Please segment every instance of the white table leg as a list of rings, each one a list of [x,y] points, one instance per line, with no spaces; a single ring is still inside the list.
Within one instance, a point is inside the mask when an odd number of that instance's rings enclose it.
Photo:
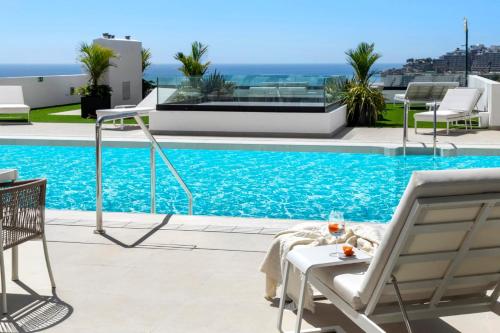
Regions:
[[[300,333],[301,329],[302,318],[303,312],[305,294],[307,283],[307,273],[302,273],[301,276],[301,283],[297,313],[296,324],[295,331],[296,333]]]
[[[279,307],[278,322],[278,324],[277,322],[279,332],[282,332],[282,325],[284,310],[285,303],[287,295],[286,291],[287,291],[288,282],[290,267],[288,260],[286,260],[285,265],[285,274],[283,278],[282,291],[280,299]]]

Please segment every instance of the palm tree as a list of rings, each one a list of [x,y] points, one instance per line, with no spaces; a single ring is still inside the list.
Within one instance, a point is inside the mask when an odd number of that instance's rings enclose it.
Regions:
[[[377,60],[382,56],[374,51],[375,47],[373,43],[369,44],[364,42],[358,45],[356,49],[346,51],[347,61],[352,67],[354,72],[354,77],[345,83],[345,90],[341,95],[342,102],[347,105],[347,118],[349,126],[373,126],[379,118],[385,108],[385,101],[382,92],[376,88],[371,86],[371,79],[374,74],[372,67]]]
[[[144,73],[152,64],[151,60],[152,56],[150,49],[148,49],[142,48],[141,52],[141,56],[142,72],[144,76]],[[154,81],[150,81],[146,80],[143,76],[142,81],[142,97],[145,98],[152,90],[155,86]]]
[[[191,46],[191,54],[186,56],[183,52],[179,52],[173,57],[182,63],[182,65],[179,69],[186,77],[190,77],[203,76],[206,72],[210,66],[210,62],[202,63],[202,59],[208,50],[208,46],[203,44],[200,42],[194,41]]]
[[[146,69],[148,69],[151,65],[152,64],[151,62],[152,54],[150,50],[151,49],[148,49],[142,48],[141,52],[142,68],[142,72],[144,73]]]
[[[357,83],[368,85],[370,80],[375,72],[371,70],[371,68],[377,60],[381,58],[381,55],[373,51],[375,47],[374,43],[370,44],[363,42],[358,45],[356,49],[351,49],[346,52],[347,57],[347,61],[352,67],[355,73],[354,78]]]
[[[116,66],[111,61],[112,59],[118,57],[114,50],[94,43],[92,44],[82,43],[79,50],[80,54],[78,59],[82,63],[84,71],[89,75],[89,87],[91,91],[95,91],[99,86],[99,82],[102,76],[107,72],[109,68]]]

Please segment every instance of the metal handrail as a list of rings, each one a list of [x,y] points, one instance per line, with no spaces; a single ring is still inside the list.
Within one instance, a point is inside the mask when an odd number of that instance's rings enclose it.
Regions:
[[[102,191],[102,125],[105,121],[129,118],[134,118],[137,123],[148,139],[151,143],[150,152],[151,192],[151,213],[155,213],[156,179],[156,173],[155,152],[157,151],[162,159],[184,191],[188,198],[189,203],[188,210],[190,216],[193,212],[193,197],[190,190],[168,158],[157,141],[151,133],[143,121],[138,112],[132,111],[128,112],[121,112],[118,114],[111,114],[98,117],[96,121],[96,228],[95,233],[105,233],[103,228]]]

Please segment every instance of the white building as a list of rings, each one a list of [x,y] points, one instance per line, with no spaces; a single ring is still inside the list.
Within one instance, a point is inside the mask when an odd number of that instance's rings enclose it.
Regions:
[[[118,58],[112,60],[116,67],[111,67],[104,77],[103,83],[108,84],[112,89],[111,106],[127,104],[138,104],[142,99],[142,65],[141,56],[142,42],[130,39],[98,38],[92,42],[112,49],[118,54]]]

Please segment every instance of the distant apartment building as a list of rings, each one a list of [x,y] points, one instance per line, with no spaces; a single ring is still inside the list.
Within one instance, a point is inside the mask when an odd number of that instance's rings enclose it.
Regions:
[[[428,58],[416,59],[412,58],[408,59],[406,63],[402,68],[389,70],[383,73],[387,75],[414,73],[423,73],[427,72],[448,73],[463,72],[465,65],[465,50],[457,48],[456,50],[447,53],[436,59]],[[500,45],[495,45],[487,47],[482,44],[474,45],[469,48],[469,71],[474,72],[481,73],[500,72]]]

